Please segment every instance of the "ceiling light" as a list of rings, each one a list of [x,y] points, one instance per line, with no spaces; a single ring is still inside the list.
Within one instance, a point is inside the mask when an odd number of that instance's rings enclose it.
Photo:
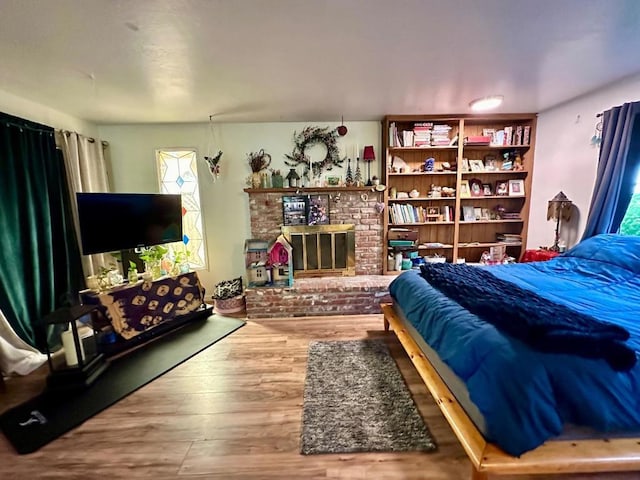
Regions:
[[[490,110],[496,108],[501,105],[504,97],[501,95],[493,95],[476,99],[470,102],[469,106],[475,111],[485,111]]]

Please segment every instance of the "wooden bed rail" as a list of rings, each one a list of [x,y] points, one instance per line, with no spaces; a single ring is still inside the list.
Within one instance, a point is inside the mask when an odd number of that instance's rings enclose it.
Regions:
[[[489,474],[499,475],[608,472],[640,470],[640,438],[593,439],[575,440],[551,440],[519,457],[509,455],[495,445],[487,441],[471,420],[405,327],[404,323],[391,304],[381,304],[384,317],[384,325],[386,332],[391,327],[399,340],[464,449],[472,464],[472,480],[487,480]]]

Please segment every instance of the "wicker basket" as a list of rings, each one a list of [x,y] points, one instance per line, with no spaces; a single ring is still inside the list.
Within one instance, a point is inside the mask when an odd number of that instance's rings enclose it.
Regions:
[[[227,299],[214,299],[216,313],[224,314],[235,313],[244,311],[246,307],[245,299],[244,295],[240,295]]]

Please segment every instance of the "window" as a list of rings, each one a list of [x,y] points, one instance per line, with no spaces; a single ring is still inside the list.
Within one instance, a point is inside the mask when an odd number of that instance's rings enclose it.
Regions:
[[[186,250],[189,254],[188,259],[191,269],[202,269],[207,267],[204,240],[198,180],[196,151],[191,149],[179,149],[174,150],[156,150],[156,160],[160,193],[182,194],[183,218],[183,242],[177,242],[170,245],[175,254]]]
[[[620,230],[620,234],[640,236],[640,171],[636,179],[636,183],[633,195],[624,217],[621,223]]]

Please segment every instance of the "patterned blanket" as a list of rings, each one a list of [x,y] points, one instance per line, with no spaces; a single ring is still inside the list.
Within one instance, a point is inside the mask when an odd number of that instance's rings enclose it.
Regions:
[[[636,364],[636,356],[634,351],[624,343],[629,337],[629,332],[622,327],[604,322],[550,301],[516,285],[498,278],[491,274],[489,270],[464,264],[429,264],[421,266],[421,276],[434,287],[471,312],[505,333],[522,341],[537,350],[558,353],[568,353],[589,358],[604,358],[616,371],[630,370]]]

